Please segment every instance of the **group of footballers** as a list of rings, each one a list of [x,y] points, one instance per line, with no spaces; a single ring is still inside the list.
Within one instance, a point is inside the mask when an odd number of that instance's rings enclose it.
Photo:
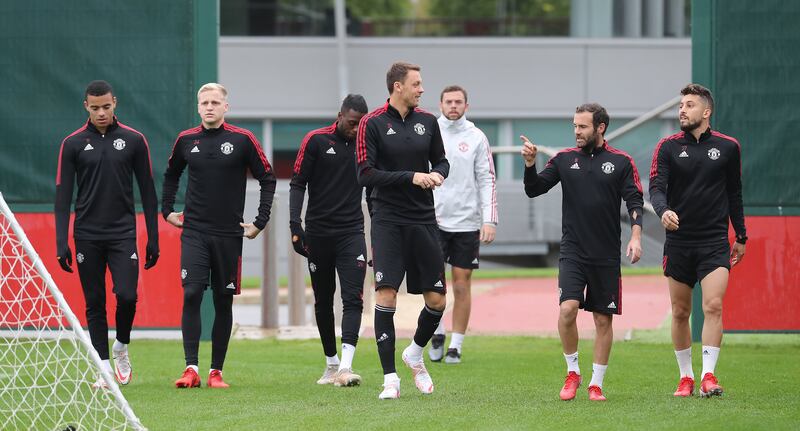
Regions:
[[[307,133],[299,148],[290,185],[290,227],[293,250],[307,258],[315,300],[314,310],[327,366],[316,383],[355,387],[363,379],[352,370],[363,310],[362,297],[367,266],[372,262],[375,282],[374,330],[384,379],[380,400],[400,397],[400,380],[396,368],[394,316],[398,292],[404,279],[408,293],[423,295],[424,303],[413,338],[401,354],[418,390],[429,395],[435,388],[422,356],[430,340],[429,360],[459,364],[470,313],[471,272],[479,266],[479,244],[493,242],[498,221],[495,175],[489,142],[483,132],[467,119],[467,90],[454,84],[440,91],[440,117],[418,108],[424,90],[419,66],[397,61],[385,74],[389,100],[371,113],[362,95],[347,95],[333,124]],[[201,125],[178,134],[164,176],[160,213],[170,225],[181,229],[181,279],[184,295],[181,323],[186,367],[174,386],[180,388],[199,387],[198,352],[201,325],[200,308],[205,288],[212,288],[215,312],[208,388],[227,388],[222,373],[232,326],[232,299],[241,289],[242,237],[255,238],[268,223],[277,181],[257,139],[248,131],[226,123],[227,91],[221,84],[203,84],[197,95]],[[128,348],[136,305],[139,264],[132,183],[134,176],[140,189],[148,237],[144,268],[155,266],[159,256],[157,219],[158,207],[147,140],[141,133],[119,122],[114,113],[117,102],[110,84],[95,80],[86,88],[84,105],[90,117],[84,126],[63,139],[58,162],[55,212],[58,263],[65,271],[72,272],[72,253],[67,240],[74,183],[78,186],[73,230],[77,265],[85,300],[90,339],[108,371],[122,385],[129,383],[133,374]],[[703,367],[700,394],[706,396],[723,394],[714,373],[722,337],[722,303],[730,268],[744,257],[746,237],[742,204],[740,147],[736,140],[710,129],[714,101],[708,89],[693,83],[682,89],[679,110],[680,132],[659,141],[650,170],[650,198],[666,232],[663,263],[672,303],[672,336],[681,376],[675,397],[694,394],[689,317],[694,284],[701,282],[705,318],[702,340]],[[573,121],[576,146],[557,153],[538,173],[535,164],[537,146],[521,135],[525,193],[532,199],[561,183],[563,216],[558,278],[560,311],[557,325],[568,370],[560,399],[573,400],[582,381],[578,358],[577,314],[580,308],[593,313],[596,331],[589,400],[605,400],[602,389],[613,340],[613,315],[622,313],[620,205],[624,199],[631,228],[626,256],[635,264],[642,254],[643,191],[637,168],[629,155],[608,145],[604,137],[611,119],[601,104],[589,103],[577,107]],[[111,272],[116,298],[116,338],[109,354],[105,277],[106,267]],[[445,352],[445,326],[440,322],[446,306],[445,263],[450,263],[454,297],[451,341]],[[243,212],[248,173],[260,183],[259,211],[252,223],[244,223]],[[333,307],[337,273],[343,306],[341,358],[337,351]],[[365,190],[372,225],[371,257],[367,251],[361,203]],[[176,212],[174,205],[181,175],[189,168],[184,211]],[[728,242],[728,220],[737,234],[732,248]],[[101,388],[108,386],[101,377],[93,386]],[[304,224],[302,207],[308,192]]]

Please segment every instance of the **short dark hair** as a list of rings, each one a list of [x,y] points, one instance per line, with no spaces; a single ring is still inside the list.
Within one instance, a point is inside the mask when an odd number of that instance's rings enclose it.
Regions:
[[[465,103],[467,102],[467,98],[468,98],[466,90],[462,87],[458,85],[451,85],[446,87],[442,90],[442,91],[440,95],[440,103],[443,99],[443,97],[445,93],[460,91],[464,95]]]
[[[693,83],[690,83],[683,88],[680,92],[681,96],[692,95],[696,95],[702,98],[712,112],[714,108],[714,104],[713,97],[709,89],[701,85]]]
[[[343,114],[347,113],[347,111],[352,110],[361,113],[366,113],[368,110],[368,108],[364,97],[358,94],[348,94],[343,101],[341,106],[340,111]]]
[[[422,69],[418,65],[406,62],[396,62],[391,65],[386,75],[386,79],[387,87],[390,95],[393,91],[393,84],[396,82],[402,82],[404,81],[409,70],[419,71]]]
[[[87,85],[85,92],[85,99],[87,99],[89,95],[94,96],[100,96],[111,93],[113,97],[113,89],[111,85],[107,81],[101,80],[94,80]]]
[[[581,105],[577,107],[575,112],[578,113],[588,112],[592,113],[592,118],[593,126],[595,130],[598,128],[601,123],[606,125],[604,133],[607,131],[610,123],[610,119],[609,115],[604,107],[597,103],[587,103]]]

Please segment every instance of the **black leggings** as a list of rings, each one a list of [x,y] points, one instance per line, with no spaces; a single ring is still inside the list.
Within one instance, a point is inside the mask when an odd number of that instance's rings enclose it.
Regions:
[[[184,302],[182,316],[182,331],[186,365],[198,365],[198,358],[199,342],[202,326],[200,309],[206,285],[199,283],[188,283],[183,286],[184,290]],[[215,312],[215,317],[212,332],[212,350],[211,369],[222,370],[228,347],[232,325],[232,312],[233,294],[223,294],[213,291],[213,296]]]
[[[337,355],[334,318],[334,296],[336,289],[336,274],[338,273],[340,283],[343,308],[341,342],[357,346],[363,308],[363,287],[366,271],[366,247],[363,233],[358,232],[328,237],[307,235],[306,244],[309,250],[308,264],[315,298],[315,315],[325,355],[329,357]]]

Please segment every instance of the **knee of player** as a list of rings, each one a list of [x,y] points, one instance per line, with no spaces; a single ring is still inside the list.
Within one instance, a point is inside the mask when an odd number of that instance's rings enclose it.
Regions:
[[[579,309],[579,305],[578,301],[572,300],[567,300],[560,303],[559,309],[559,315],[560,319],[567,320],[575,320]]]
[[[138,297],[137,293],[135,292],[120,292],[116,293],[116,300],[119,305],[135,305],[137,301]]]
[[[723,301],[721,297],[714,297],[716,298],[711,298],[703,300],[703,310],[704,314],[709,315],[718,315],[722,313]]]
[[[191,304],[195,303],[199,304],[202,300],[204,291],[206,286],[202,284],[196,283],[188,283],[183,286],[184,300],[184,304]]]
[[[672,315],[673,319],[678,320],[685,321],[683,320],[688,320],[691,314],[691,307],[686,306],[681,304],[682,305],[676,304],[672,304]]]
[[[343,302],[342,306],[344,312],[358,312],[360,313],[363,309],[363,301],[360,297],[358,298],[343,298]]]
[[[431,296],[425,299],[425,302],[428,308],[437,311],[443,311],[446,307],[446,295],[437,295],[435,296]]]
[[[595,326],[598,331],[606,331],[612,328],[612,315],[608,314],[598,313],[593,313],[594,320]]]
[[[389,286],[379,286],[376,290],[376,294],[375,299],[377,304],[388,307],[395,307],[396,305],[397,291],[393,287]]]
[[[458,282],[454,281],[451,286],[452,286],[454,295],[462,296],[464,295],[468,295],[470,292],[470,284],[467,282]]]

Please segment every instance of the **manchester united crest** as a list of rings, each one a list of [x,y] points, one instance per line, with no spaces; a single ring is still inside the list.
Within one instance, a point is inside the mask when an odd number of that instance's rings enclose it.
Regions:
[[[226,155],[228,155],[232,153],[234,148],[233,149],[233,145],[229,142],[226,142],[221,145],[221,152]]]
[[[414,131],[419,135],[423,135],[425,132],[425,126],[420,123],[416,123],[413,128],[414,128]]]
[[[712,160],[717,160],[720,156],[720,150],[719,150],[716,148],[712,148],[708,150],[708,157]]]

